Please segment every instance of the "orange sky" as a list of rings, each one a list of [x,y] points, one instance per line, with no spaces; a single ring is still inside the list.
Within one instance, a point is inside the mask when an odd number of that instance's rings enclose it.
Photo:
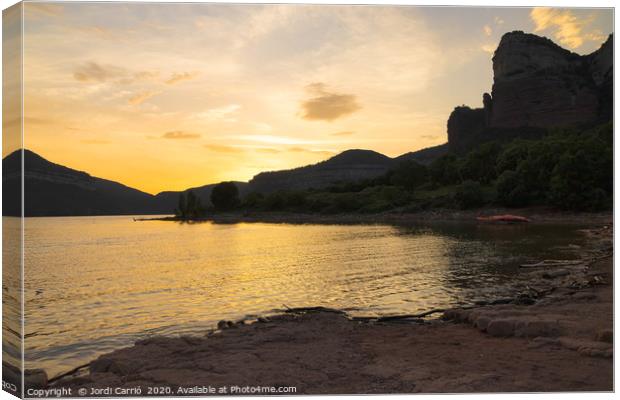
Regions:
[[[480,106],[482,93],[490,90],[492,82],[491,56],[502,34],[515,28],[548,36],[563,46],[583,54],[596,50],[612,29],[611,10],[498,9],[342,6],[161,4],[117,3],[26,3],[24,35],[24,146],[58,163],[153,193],[165,190],[178,190],[225,180],[247,180],[260,171],[289,168],[317,162],[349,148],[367,148],[392,156],[446,142],[446,119],[455,105]],[[6,132],[9,116],[2,121]],[[4,155],[11,148],[5,144]]]

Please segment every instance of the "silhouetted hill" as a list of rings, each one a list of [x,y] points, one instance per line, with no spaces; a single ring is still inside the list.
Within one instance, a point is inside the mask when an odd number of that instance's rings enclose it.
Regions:
[[[447,152],[447,145],[441,145],[414,152],[407,153],[395,158],[391,158],[374,151],[357,149],[345,151],[325,161],[316,164],[293,169],[268,172],[263,172],[255,176],[249,183],[247,191],[252,192],[268,193],[283,190],[300,190],[312,188],[318,189],[336,184],[375,178],[385,174],[398,163],[405,160],[413,160],[423,164],[427,164]]]
[[[99,215],[164,214],[172,214],[177,206],[181,191],[168,191],[159,193],[155,196],[110,180],[94,177],[85,172],[72,169],[49,161],[29,150],[24,150],[24,204],[26,216],[76,216]],[[19,216],[21,212],[21,151],[15,151],[3,159],[3,216]],[[205,206],[210,204],[210,193],[215,184],[188,189],[182,192],[193,190]],[[248,183],[236,182],[242,196]]]
[[[85,172],[72,169],[49,161],[29,150],[24,150],[24,174],[25,216],[76,216],[99,215],[164,214],[171,214],[177,206],[180,193],[192,190],[201,200],[203,205],[209,206],[211,192],[216,183],[179,191],[166,191],[152,195],[113,181],[95,177]],[[249,182],[235,182],[242,197],[252,191],[267,193],[279,190],[289,190],[325,187],[337,183],[356,181],[381,176],[400,161],[412,159],[424,164],[445,153],[445,144],[416,152],[408,153],[394,159],[370,150],[347,150],[325,161],[312,165],[289,170],[260,173]],[[21,151],[16,151],[3,159],[3,215],[20,216],[21,166]]]
[[[394,158],[396,162],[412,160],[423,165],[429,165],[433,161],[438,158],[448,153],[448,144],[444,144],[422,149],[414,152],[410,152]]]
[[[116,182],[94,177],[84,172],[75,170],[49,162],[35,153],[24,149],[24,204],[26,216],[100,215],[113,215],[151,213],[155,212],[152,201],[152,195],[126,186]],[[20,172],[21,168],[21,160],[20,151],[16,151],[3,159],[3,215],[11,215],[15,216],[20,214],[19,198],[13,194],[20,192],[21,188]]]

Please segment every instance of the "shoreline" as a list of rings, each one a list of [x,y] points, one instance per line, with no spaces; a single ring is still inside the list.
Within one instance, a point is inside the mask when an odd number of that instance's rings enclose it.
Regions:
[[[163,221],[186,223],[197,223],[210,222],[223,224],[246,223],[310,224],[379,224],[383,223],[394,224],[437,223],[465,223],[490,224],[494,223],[476,221],[476,217],[481,216],[505,214],[512,214],[524,216],[532,220],[527,224],[584,224],[591,227],[597,225],[611,225],[613,220],[613,212],[579,213],[572,213],[555,210],[545,207],[530,207],[520,209],[498,208],[487,208],[467,210],[438,209],[411,213],[389,212],[374,214],[321,214],[288,212],[244,211],[211,214],[203,218],[190,220],[174,217],[134,218],[136,222]]]
[[[524,273],[531,275],[531,291],[515,297],[477,306],[445,310],[432,310],[432,315],[391,316],[376,318],[351,318],[343,311],[317,307],[285,310],[279,314],[250,321],[221,321],[216,329],[206,332],[205,336],[153,337],[138,341],[134,345],[101,356],[87,366],[50,383],[40,381],[35,387],[86,389],[110,387],[145,389],[153,385],[162,385],[174,391],[171,395],[188,395],[183,390],[208,383],[220,387],[239,385],[296,386],[297,394],[358,393],[421,393],[522,391],[613,390],[613,350],[612,315],[613,299],[613,228],[606,227],[586,230],[588,244],[582,251],[582,263],[568,263],[527,268]]]

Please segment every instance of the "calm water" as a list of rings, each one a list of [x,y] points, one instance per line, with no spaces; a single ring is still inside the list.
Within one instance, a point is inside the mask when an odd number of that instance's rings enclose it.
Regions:
[[[386,225],[348,225],[224,224],[182,224],[156,221],[134,222],[130,216],[113,217],[27,218],[25,224],[26,368],[46,368],[52,376],[148,335],[202,333],[222,319],[236,319],[252,314],[267,313],[277,308],[320,305],[346,309],[357,315],[408,313],[461,304],[505,294],[501,287],[514,279],[520,262],[553,255],[567,256],[561,246],[579,242],[581,236],[566,227],[531,226],[440,225],[428,227],[401,227]]]

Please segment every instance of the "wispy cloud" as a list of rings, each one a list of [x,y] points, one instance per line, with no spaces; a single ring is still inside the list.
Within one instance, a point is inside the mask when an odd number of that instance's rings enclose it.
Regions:
[[[309,149],[301,147],[292,147],[288,149],[288,151],[292,152],[317,154],[326,156],[330,156],[335,154],[335,152],[326,150],[321,150]]]
[[[239,104],[230,104],[228,105],[209,109],[205,111],[195,114],[195,117],[202,119],[213,121],[221,121],[234,122],[236,119],[231,116],[242,108]]]
[[[173,85],[183,81],[186,81],[191,80],[198,76],[200,74],[197,72],[183,72],[181,73],[173,73],[170,77],[169,79],[165,80],[165,84]]]
[[[156,80],[159,76],[159,71],[138,71],[134,72],[130,71],[125,68],[108,64],[102,64],[92,61],[88,61],[76,67],[74,71],[73,75],[76,80],[81,82],[102,83],[112,81],[117,84],[128,85],[136,82]]]
[[[183,131],[170,131],[163,134],[161,138],[168,139],[193,139],[200,138],[199,134]]]
[[[495,51],[497,47],[497,45],[495,44],[485,44],[481,46],[481,50],[488,53],[493,54]]]
[[[338,131],[340,132],[335,132],[328,134],[331,136],[337,136],[335,137],[342,136],[349,136],[354,134],[354,132],[352,131]]]
[[[143,103],[149,99],[161,93],[160,91],[156,91],[149,90],[141,92],[140,92],[132,96],[128,99],[128,103],[131,105],[139,105]]]
[[[547,30],[563,45],[571,49],[575,49],[583,45],[586,40],[601,41],[605,39],[584,32],[584,28],[593,21],[593,17],[583,18],[578,18],[571,10],[543,7],[536,7],[530,13],[530,17],[535,25],[534,31],[539,32]]]
[[[75,79],[81,82],[104,82],[113,79],[118,79],[126,76],[127,72],[125,69],[111,65],[103,65],[90,61],[78,66],[75,70],[73,75]]]
[[[302,102],[301,106],[303,110],[303,118],[309,120],[322,120],[331,121],[341,117],[358,111],[361,107],[358,103],[355,95],[337,93],[328,91],[325,84],[321,82],[309,84],[306,88],[312,97]]]
[[[492,28],[488,25],[486,25],[483,27],[483,31],[486,36],[491,36],[493,32]]]

